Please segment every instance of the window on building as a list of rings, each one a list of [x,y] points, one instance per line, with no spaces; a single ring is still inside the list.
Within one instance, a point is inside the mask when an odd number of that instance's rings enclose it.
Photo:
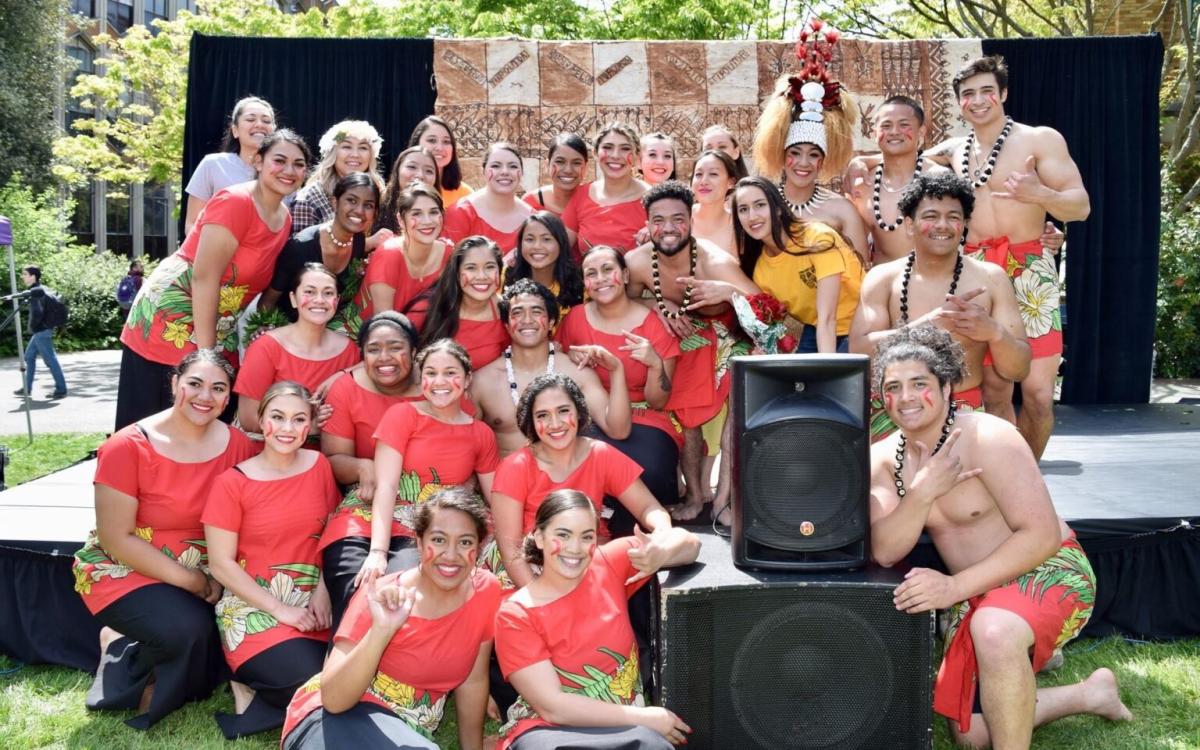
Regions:
[[[90,18],[95,18],[95,0],[72,0],[71,5],[71,12],[84,15]]]
[[[106,226],[108,235],[129,235],[131,230],[129,197],[116,197],[110,193],[106,197],[106,212],[107,222]]]
[[[195,14],[195,0],[178,0],[177,5],[177,12],[180,11],[186,10]]]
[[[129,0],[107,0],[107,21],[114,34],[122,34],[132,26],[134,21],[133,3]]]
[[[90,183],[88,185],[75,191],[72,195],[74,205],[70,221],[70,232],[77,234],[89,234],[93,233],[92,208],[93,189]]]
[[[152,23],[156,19],[167,19],[169,14],[168,11],[168,0],[144,0],[144,25],[154,34],[158,33],[158,28]]]
[[[82,39],[76,38],[70,42],[66,48],[67,55],[74,60],[75,65],[66,72],[65,89],[68,93],[66,98],[64,111],[65,117],[64,127],[67,134],[76,134],[73,124],[77,119],[93,117],[93,112],[82,107],[78,98],[68,96],[70,91],[79,76],[94,73],[94,52]]]

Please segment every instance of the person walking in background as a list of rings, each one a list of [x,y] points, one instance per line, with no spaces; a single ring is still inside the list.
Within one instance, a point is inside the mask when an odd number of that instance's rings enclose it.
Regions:
[[[14,393],[19,396],[32,395],[33,381],[36,369],[36,358],[39,354],[49,369],[56,385],[49,398],[60,399],[67,395],[66,382],[53,345],[54,329],[66,323],[66,307],[54,292],[41,285],[41,268],[31,265],[22,269],[22,280],[29,289],[29,329],[32,335],[25,350],[24,389],[18,388]]]

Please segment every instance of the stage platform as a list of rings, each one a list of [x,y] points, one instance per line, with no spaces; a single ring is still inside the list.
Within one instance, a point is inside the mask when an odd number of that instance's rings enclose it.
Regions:
[[[1075,528],[1100,580],[1096,612],[1084,634],[1100,635],[1119,633],[1147,639],[1200,636],[1200,602],[1193,594],[1200,575],[1200,405],[1182,403],[1110,407],[1058,407],[1055,431],[1041,468],[1060,515]],[[0,634],[0,650],[25,661],[62,663],[89,669],[96,665],[96,624],[72,590],[70,560],[94,524],[92,485],[95,461],[89,460],[0,494]],[[931,547],[925,545],[913,553],[916,564],[939,564]]]

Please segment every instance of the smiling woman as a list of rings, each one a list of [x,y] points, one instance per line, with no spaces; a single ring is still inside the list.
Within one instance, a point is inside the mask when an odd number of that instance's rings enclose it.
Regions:
[[[338,180],[354,172],[362,172],[368,175],[381,194],[385,185],[379,175],[378,158],[383,139],[369,122],[348,120],[337,123],[329,128],[319,140],[320,162],[292,205],[293,232],[298,232],[310,226],[331,220],[334,212],[331,197]]]
[[[162,261],[141,287],[130,309],[121,337],[123,351],[115,421],[118,429],[171,404],[167,386],[170,369],[195,348],[216,348],[236,366],[239,342],[236,317],[268,284],[280,250],[290,234],[291,217],[282,200],[300,185],[311,155],[299,135],[285,128],[265,137],[255,160],[260,172],[256,181],[234,186],[217,194],[207,205],[178,252]]]
[[[487,237],[497,243],[503,254],[516,248],[520,228],[533,209],[528,204],[518,199],[516,195],[521,186],[523,171],[521,155],[514,145],[498,141],[489,146],[483,160],[485,183],[483,188],[460,200],[447,210],[444,230],[446,237],[456,241],[475,234]]]

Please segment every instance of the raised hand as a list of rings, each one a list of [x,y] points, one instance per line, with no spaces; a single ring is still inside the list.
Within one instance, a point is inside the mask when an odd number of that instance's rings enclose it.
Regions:
[[[949,325],[942,325],[947,331],[961,335],[974,341],[987,342],[995,340],[1002,332],[1001,327],[982,306],[972,301],[987,290],[981,287],[967,292],[961,295],[948,295],[938,316]]]
[[[1036,170],[1036,158],[1031,155],[1026,158],[1023,170],[1017,170],[1011,173],[1005,180],[1002,191],[993,191],[992,196],[996,198],[1009,199],[1025,203],[1038,204],[1044,203],[1047,198],[1047,188],[1041,181]]]
[[[691,311],[725,302],[731,302],[732,294],[738,290],[729,282],[699,279],[693,276],[677,277],[677,283],[687,288],[691,288],[690,303],[685,310]]]
[[[597,345],[576,345],[570,347],[569,355],[578,352],[586,357],[585,365],[593,368],[602,367],[610,372],[615,372],[623,366],[620,360],[603,346]]]
[[[629,550],[628,555],[630,562],[638,572],[625,581],[627,586],[655,574],[666,561],[669,552],[657,542],[654,535],[648,535],[643,532],[640,527],[634,526],[635,546]]]
[[[954,429],[939,451],[935,455],[923,442],[915,441],[916,456],[913,463],[914,471],[913,480],[910,486],[912,492],[919,492],[930,502],[952,490],[958,484],[982,473],[982,467],[964,471],[955,446],[961,435],[961,429]]]
[[[661,358],[651,345],[648,339],[626,330],[620,331],[625,337],[626,343],[618,348],[622,351],[630,352],[631,358],[649,368],[655,365],[661,365]]]
[[[394,633],[406,622],[415,604],[415,588],[405,587],[398,584],[398,576],[389,583],[381,585],[377,579],[373,578],[367,583],[365,592],[373,625],[383,628],[385,632]]]

